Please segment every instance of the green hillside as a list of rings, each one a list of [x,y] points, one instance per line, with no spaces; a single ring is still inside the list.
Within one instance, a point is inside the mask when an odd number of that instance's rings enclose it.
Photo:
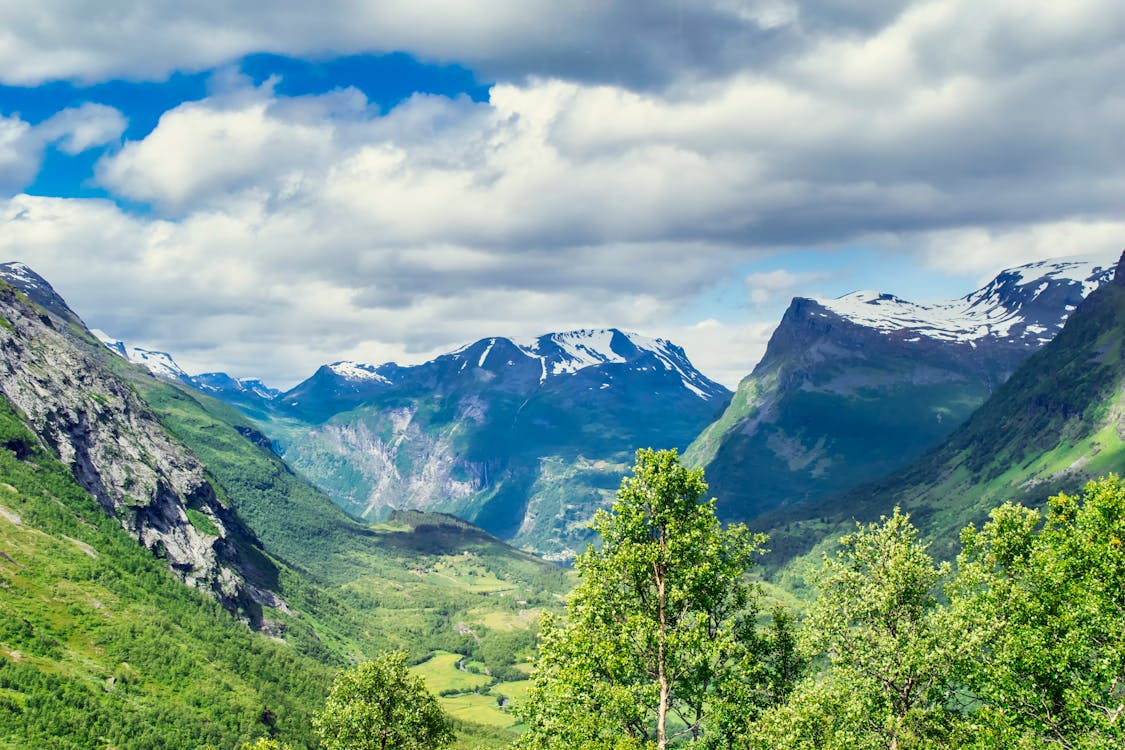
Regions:
[[[208,744],[227,749],[259,736],[276,734],[302,747],[310,740],[310,713],[323,702],[334,670],[237,622],[214,600],[178,581],[161,561],[137,544],[72,478],[69,471],[39,445],[6,401],[0,398],[0,624],[0,747],[115,748],[196,747]]]
[[[282,460],[244,435],[247,420],[231,406],[185,388],[141,375],[134,383],[171,431],[204,461],[215,481],[267,548],[297,570],[282,569],[279,592],[320,639],[325,658],[358,660],[390,648],[403,648],[420,662],[436,654],[456,653],[475,665],[479,679],[472,690],[441,695],[441,702],[459,722],[460,735],[486,745],[508,742],[514,721],[500,706],[501,700],[519,692],[526,675],[521,664],[532,654],[539,613],[558,607],[572,580],[569,572],[515,549],[470,524],[448,515],[410,511],[395,512],[385,523],[365,524],[349,518],[322,493],[290,470]],[[441,681],[431,685],[436,694],[449,690]]]

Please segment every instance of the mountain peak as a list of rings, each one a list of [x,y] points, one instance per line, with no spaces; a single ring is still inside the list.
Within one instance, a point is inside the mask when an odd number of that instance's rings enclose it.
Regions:
[[[177,364],[170,354],[137,346],[128,346],[124,341],[117,339],[98,329],[90,329],[92,333],[109,349],[131,363],[143,366],[156,376],[191,384],[190,376]]]
[[[1125,252],[1123,252],[1116,267],[1113,282],[1116,286],[1125,286]]]
[[[1092,291],[1113,277],[1114,262],[1107,258],[1075,258],[1038,261],[1003,270],[986,285],[956,300],[921,303],[912,302],[887,293],[859,291],[833,299],[811,298],[822,308],[854,323],[887,334],[956,343],[975,345],[983,339],[998,339],[1039,344],[1048,342],[1062,326],[1068,314]]]
[[[21,261],[0,263],[0,278],[25,295],[32,301],[51,312],[63,318],[77,321],[78,317],[69,307],[63,299],[44,278]]]

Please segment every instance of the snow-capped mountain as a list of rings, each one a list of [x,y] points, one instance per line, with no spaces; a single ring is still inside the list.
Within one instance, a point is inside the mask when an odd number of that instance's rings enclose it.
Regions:
[[[273,403],[285,418],[261,424],[279,446],[288,462],[325,488],[343,508],[357,515],[374,518],[389,508],[414,507],[452,512],[510,540],[545,553],[566,556],[582,548],[588,536],[586,523],[596,508],[604,506],[639,447],[683,447],[724,408],[731,392],[697,371],[681,348],[669,342],[609,328],[546,334],[533,339],[484,338],[416,366],[339,362],[327,365]]]
[[[154,375],[168,379],[191,384],[191,377],[178,365],[169,353],[148,349],[144,347],[127,345],[124,341],[117,339],[98,329],[91,329],[92,333],[108,348],[127,361],[143,366]]]
[[[98,329],[91,329],[92,333],[109,349],[127,361],[144,367],[155,376],[182,383],[202,392],[232,403],[254,413],[260,412],[264,402],[271,401],[279,396],[281,392],[264,384],[261,380],[254,378],[235,378],[223,372],[204,373],[197,375],[190,375],[167,353],[129,344]]]
[[[500,379],[491,387],[514,388],[531,392],[577,376],[586,388],[585,381],[605,375],[596,387],[603,389],[613,389],[615,378],[627,371],[656,373],[708,404],[729,397],[729,390],[705,376],[694,367],[682,348],[662,338],[651,338],[615,329],[583,329],[574,331],[547,334],[531,339],[490,337],[462,346],[421,365],[403,366],[392,363],[377,365],[345,361],[324,365],[311,377],[281,396],[280,402],[306,418],[320,420],[376,397],[402,383],[430,382],[436,387],[446,387],[459,379],[486,377]]]
[[[830,313],[856,324],[887,334],[895,334],[909,342],[913,337],[970,344],[986,338],[1018,340],[1036,347],[1050,340],[1064,324],[1066,317],[1091,291],[1113,277],[1116,258],[1040,261],[1002,271],[987,285],[957,300],[932,303],[914,303],[886,293],[860,291],[834,299],[812,298]]]
[[[271,400],[280,395],[281,391],[266,385],[259,379],[253,378],[235,378],[223,372],[205,373],[189,377],[191,384],[199,390],[213,394],[232,393],[246,394],[265,400]]]
[[[1113,277],[1116,257],[1047,260],[1003,270],[991,282],[957,300],[916,304],[889,293],[857,292],[835,299],[795,298],[772,336],[763,359],[740,385],[724,415],[706,429],[687,451],[686,460],[704,468],[721,512],[729,518],[750,519],[767,510],[820,500],[895,471],[945,439],[1030,355],[1052,339],[1084,297]]]

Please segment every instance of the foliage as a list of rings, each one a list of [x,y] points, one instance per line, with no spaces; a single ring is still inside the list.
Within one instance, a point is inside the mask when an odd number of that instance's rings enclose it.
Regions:
[[[251,743],[244,743],[239,750],[290,750],[290,746],[270,738],[262,737]]]
[[[676,451],[640,450],[632,476],[624,478],[611,512],[599,511],[593,526],[603,539],[601,549],[589,548],[576,562],[581,582],[568,600],[568,620],[564,625],[549,617],[543,623],[539,659],[523,715],[530,726],[520,743],[523,748],[639,747],[652,740],[661,748],[676,734],[696,740],[708,734],[707,718],[737,700],[745,712],[761,701],[760,639],[755,635],[756,593],[744,576],[764,539],[740,525],[723,529],[714,514],[713,502],[699,503],[707,488],[701,471],[682,468]]]
[[[960,626],[955,636],[969,646],[962,666],[962,678],[983,704],[973,717],[979,738],[975,746],[1118,748],[1125,743],[1125,510],[1125,483],[1115,475],[1088,484],[1081,499],[1063,494],[1050,499],[1046,513],[1008,504],[995,510],[982,529],[965,529],[958,576],[951,588],[951,606]]]
[[[777,710],[756,729],[756,744],[762,747],[795,747],[917,748],[944,746],[954,718],[946,708],[952,696],[951,678],[952,650],[936,595],[940,581],[948,574],[948,565],[935,566],[908,517],[896,508],[893,515],[842,539],[839,555],[825,558],[818,580],[819,596],[811,608],[802,637],[808,654],[824,655],[828,664],[823,674],[802,683],[786,707]]]
[[[388,652],[343,673],[336,680],[323,710],[314,716],[313,722],[325,750],[440,750],[452,744],[454,734],[449,722],[435,699],[427,690],[421,678],[408,672],[405,652]]]
[[[311,712],[329,690],[330,670],[289,647],[259,635],[231,618],[215,601],[183,584],[155,557],[139,545],[75,482],[69,470],[40,445],[5,399],[0,398],[0,559],[0,746],[72,748],[234,747],[257,736],[276,735],[302,748],[312,743]]]

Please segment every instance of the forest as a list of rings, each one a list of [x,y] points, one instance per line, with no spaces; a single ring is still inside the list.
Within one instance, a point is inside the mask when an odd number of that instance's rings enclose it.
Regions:
[[[768,539],[741,526],[719,524],[701,471],[682,467],[675,451],[641,450],[612,507],[594,520],[603,544],[591,548],[576,562],[580,583],[568,598],[565,618],[544,618],[529,697],[516,709],[527,728],[515,745],[516,750],[714,748],[848,748],[905,750],[909,748],[1121,748],[1125,734],[1125,482],[1113,475],[1088,483],[1080,496],[1056,495],[1040,510],[1009,503],[993,510],[986,524],[964,528],[956,560],[936,562],[908,516],[899,510],[842,538],[837,553],[825,556],[815,581],[817,596],[799,616],[776,605],[768,610],[749,570]],[[422,681],[406,672],[402,655],[390,654],[343,673],[313,724],[326,748],[441,748],[454,738]],[[257,748],[285,747],[263,738]]]

